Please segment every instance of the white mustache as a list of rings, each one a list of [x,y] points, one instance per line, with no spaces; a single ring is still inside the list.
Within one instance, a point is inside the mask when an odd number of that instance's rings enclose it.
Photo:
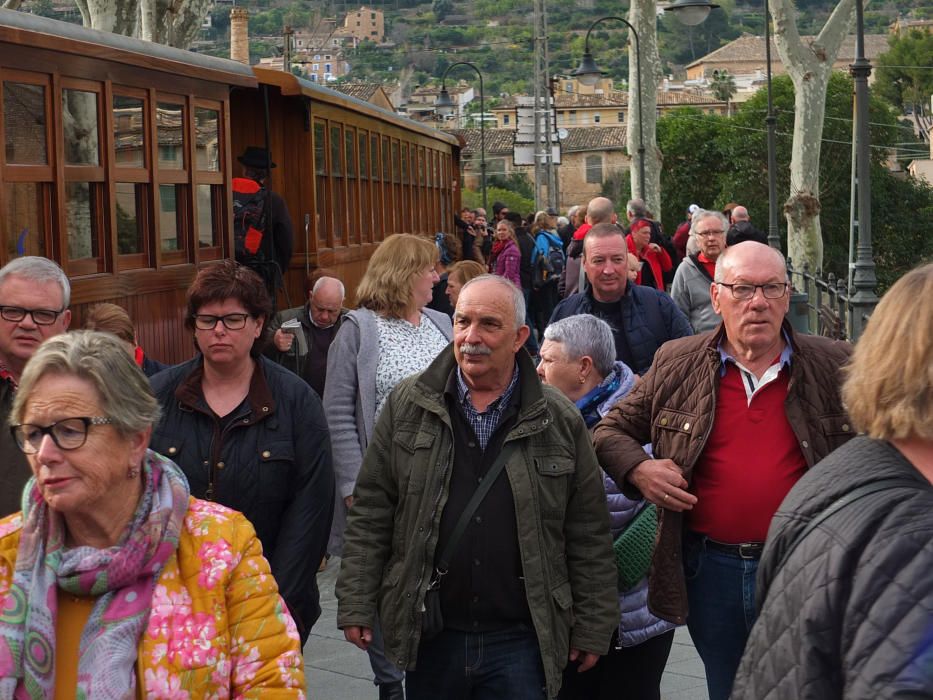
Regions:
[[[489,347],[482,344],[472,344],[464,343],[459,347],[461,354],[474,355],[490,355],[492,351]]]

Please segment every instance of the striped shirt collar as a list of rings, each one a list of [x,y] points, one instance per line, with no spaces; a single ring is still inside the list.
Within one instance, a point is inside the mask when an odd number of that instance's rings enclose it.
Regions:
[[[745,390],[748,403],[750,404],[753,397],[759,390],[777,378],[781,370],[785,367],[790,367],[793,351],[791,342],[786,330],[781,329],[785,344],[776,362],[768,368],[760,378],[741,364],[735,357],[728,353],[724,347],[723,342],[725,335],[721,338],[717,347],[721,359],[720,377],[724,376],[727,370],[727,363],[732,363],[740,372]]]
[[[481,448],[484,450],[492,436],[495,432],[506,410],[509,406],[519,379],[518,363],[516,362],[513,371],[511,381],[502,394],[487,406],[486,411],[480,412],[472,405],[470,390],[466,383],[459,365],[456,370],[458,401],[465,416],[473,429]]]

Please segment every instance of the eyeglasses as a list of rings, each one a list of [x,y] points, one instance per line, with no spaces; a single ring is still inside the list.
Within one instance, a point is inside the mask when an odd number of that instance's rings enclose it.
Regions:
[[[731,284],[720,282],[715,282],[721,286],[729,288],[734,299],[742,301],[753,298],[757,289],[761,289],[765,299],[778,299],[783,297],[786,293],[788,283],[771,283],[762,285],[740,284]]]
[[[33,424],[24,424],[14,425],[10,427],[13,438],[21,451],[27,454],[33,454],[37,453],[45,436],[49,435],[57,447],[63,450],[76,450],[85,444],[89,427],[93,425],[104,425],[113,423],[112,418],[102,417],[73,417],[60,420],[48,426],[41,426]]]
[[[36,309],[27,309],[22,307],[10,306],[0,306],[0,316],[4,320],[11,322],[21,322],[28,313],[35,324],[45,326],[52,325],[64,310]]]
[[[700,232],[701,231],[696,231],[695,234],[698,237],[703,238],[715,236],[720,236],[724,234],[724,232],[721,228],[717,230],[712,230]]]
[[[245,313],[232,313],[221,316],[205,314],[194,314],[194,325],[199,330],[213,330],[216,326],[218,322],[222,322],[225,328],[229,330],[239,330],[244,328],[249,314]]]

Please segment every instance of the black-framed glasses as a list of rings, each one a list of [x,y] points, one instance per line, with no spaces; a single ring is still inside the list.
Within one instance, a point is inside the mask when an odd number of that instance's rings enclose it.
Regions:
[[[754,297],[756,290],[761,289],[765,299],[777,299],[781,298],[786,294],[788,283],[770,283],[761,285],[743,284],[731,284],[720,282],[716,282],[721,286],[729,288],[734,299],[742,301],[748,300]]]
[[[42,326],[52,325],[63,312],[64,309],[59,310],[45,309],[30,309],[14,306],[4,306],[0,305],[0,316],[4,320],[11,322],[19,322],[23,320],[28,313],[31,316],[34,323]]]
[[[76,450],[85,444],[90,426],[112,424],[112,418],[95,416],[96,417],[76,417],[66,418],[46,426],[27,424],[12,425],[10,429],[16,443],[25,454],[34,454],[39,451],[42,441],[46,435],[50,436],[57,447],[63,450]]]
[[[225,328],[229,330],[239,330],[244,328],[249,314],[245,313],[231,313],[222,316],[205,314],[195,314],[194,319],[194,325],[199,330],[213,330],[218,322],[222,322]]]

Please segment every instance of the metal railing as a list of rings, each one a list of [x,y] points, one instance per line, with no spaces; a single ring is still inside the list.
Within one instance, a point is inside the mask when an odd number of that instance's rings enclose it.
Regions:
[[[795,269],[788,258],[787,269],[793,287],[791,316],[796,330],[841,340],[857,341],[878,300],[873,294],[868,298],[857,293],[855,288],[847,289],[846,280],[830,273],[824,278],[821,271],[811,272],[808,263],[804,263],[801,270]]]

